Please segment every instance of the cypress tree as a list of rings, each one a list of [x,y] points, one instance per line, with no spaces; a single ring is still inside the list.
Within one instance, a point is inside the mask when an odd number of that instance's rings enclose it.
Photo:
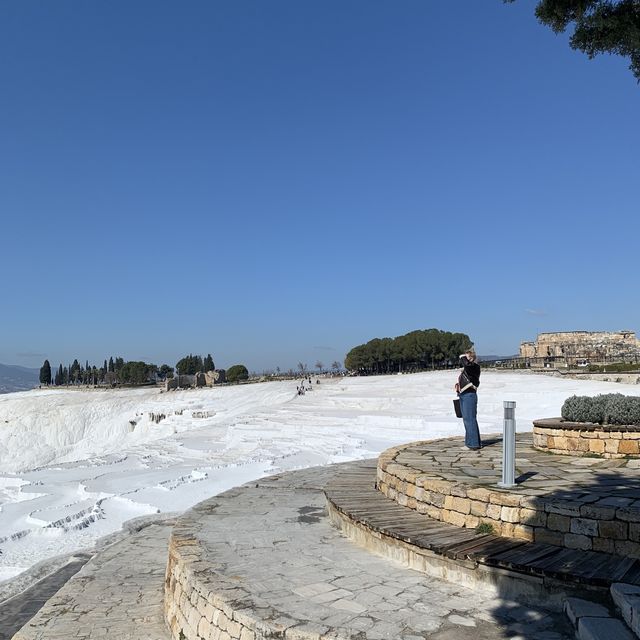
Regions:
[[[45,359],[44,363],[40,370],[40,375],[39,379],[41,384],[51,385],[51,369],[49,361]]]
[[[77,383],[81,373],[81,366],[76,358],[74,360],[70,368],[69,373],[70,381]]]

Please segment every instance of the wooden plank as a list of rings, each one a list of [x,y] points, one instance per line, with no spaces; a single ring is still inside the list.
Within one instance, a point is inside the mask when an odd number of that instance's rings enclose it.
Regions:
[[[464,543],[467,543],[472,539],[469,537],[458,539],[452,538],[447,542],[438,545],[439,552],[446,556],[451,551],[459,546]]]
[[[490,534],[480,535],[474,534],[474,538],[460,544],[448,550],[445,554],[448,557],[455,559],[459,559],[463,558],[466,559],[469,552],[486,543],[487,539],[492,539],[496,537]]]
[[[380,526],[384,526],[391,529],[395,525],[399,526],[405,523],[417,524],[418,523],[425,525],[427,523],[422,523],[421,521],[414,518],[406,518],[402,516],[398,517],[398,515],[394,513],[384,512],[377,513],[363,512],[350,512],[350,515],[356,518],[365,519],[378,523]]]
[[[534,568],[548,575],[557,575],[564,578],[570,577],[574,580],[594,585],[601,585],[606,586],[618,580],[617,576],[623,575],[634,563],[633,559],[603,553],[563,549],[559,555],[531,564]]]
[[[631,584],[640,585],[640,563],[637,559],[633,561],[631,566],[627,569],[623,575],[618,578],[618,581],[627,583]]]
[[[407,522],[388,527],[387,530],[399,535],[414,537],[427,534],[428,532],[433,531],[436,527],[425,526],[425,523],[411,523]]]
[[[423,516],[420,520],[404,520],[396,522],[389,527],[391,529],[403,530],[408,529],[413,530],[417,528],[424,534],[433,529],[440,529],[443,527],[447,527],[455,531],[456,529],[460,529],[463,527],[457,527],[447,522],[443,522],[440,520],[425,520]]]
[[[521,567],[527,566],[539,559],[559,552],[564,548],[546,544],[530,543],[521,547],[510,550],[500,554],[496,554],[491,557],[491,564],[495,563],[512,567],[516,566]]]
[[[612,566],[611,573],[612,582],[622,581],[623,577],[632,567],[636,562],[637,564],[637,559],[625,557],[611,556],[615,558],[619,558],[620,561],[615,568]]]
[[[351,507],[343,503],[339,503],[340,508],[355,514],[359,514],[382,515],[387,514],[399,516],[420,515],[414,512],[399,509],[397,505],[367,505],[363,506],[361,503],[358,507]]]
[[[527,565],[543,574],[550,574],[565,575],[571,572],[572,568],[578,565],[584,557],[584,552],[578,551],[573,549],[559,548],[558,553],[546,556],[530,562]]]
[[[416,546],[423,546],[425,540],[440,540],[444,536],[452,537],[452,530],[448,527],[434,527],[426,531],[422,530],[407,534],[401,531],[393,531],[394,537],[399,537]]]
[[[414,532],[414,535],[418,534],[426,536],[447,531],[458,531],[462,529],[438,520],[431,520],[433,521],[421,523],[420,527]],[[390,530],[403,530],[402,525],[397,527],[390,527]]]
[[[488,558],[519,547],[523,547],[528,544],[527,541],[510,539],[497,536],[492,536],[493,539],[489,539],[472,551],[468,551],[467,558],[478,561],[484,561]]]
[[[415,538],[415,544],[425,548],[435,550],[441,553],[455,545],[463,542],[467,542],[473,534],[466,530],[453,531],[449,530],[438,534],[427,535]]]
[[[615,572],[619,572],[621,561],[626,568],[628,563],[626,558],[603,553],[593,552],[578,552],[574,558],[569,562],[562,566],[562,570],[580,578],[587,582],[604,581],[609,583],[611,575]]]
[[[372,527],[376,530],[393,537],[400,538],[408,541],[412,541],[417,538],[426,535],[426,533],[423,527],[401,528],[388,528],[380,527],[382,528]]]

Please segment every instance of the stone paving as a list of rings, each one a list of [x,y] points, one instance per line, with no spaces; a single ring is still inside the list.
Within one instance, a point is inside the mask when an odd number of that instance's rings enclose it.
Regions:
[[[461,445],[461,439],[447,439],[413,443],[391,449],[380,455],[378,467],[378,486],[383,493],[403,505],[454,525],[476,528],[481,523],[491,524],[495,532],[501,535],[577,549],[593,550],[640,558],[640,459],[559,456],[533,449],[530,433],[517,434],[516,459],[516,488],[500,489],[497,485],[501,479],[502,461],[502,445],[500,437],[486,437],[481,451],[470,451]]]
[[[567,496],[584,492],[584,487],[609,496],[612,488],[619,489],[617,505],[628,505],[640,500],[640,459],[634,458],[608,459],[597,457],[559,456],[536,450],[532,446],[532,433],[519,433],[516,437],[516,481],[520,483],[519,492],[531,496],[548,494],[551,489],[561,491]],[[402,452],[395,458],[399,463],[409,465],[423,473],[436,475],[445,479],[481,486],[489,484],[494,486],[501,479],[502,459],[502,436],[484,436],[484,447],[479,451],[472,451],[463,446],[460,438],[443,439],[405,445],[397,449]]]
[[[345,464],[279,475],[232,490],[201,503],[179,519],[172,533],[172,555],[180,554],[194,583],[188,602],[193,606],[185,629],[167,629],[163,607],[168,540],[174,521],[152,523],[101,550],[14,636],[14,640],[48,640],[75,639],[160,640],[194,638],[213,640],[280,638],[298,640],[568,640],[573,634],[564,616],[431,578],[371,554],[350,542],[329,524],[322,488]],[[185,593],[175,602],[177,581],[170,571],[170,590],[165,599],[168,614],[188,605]],[[198,606],[206,615],[194,620]]]
[[[181,517],[172,535],[166,608],[174,639],[195,640],[201,638],[255,640],[262,638],[384,640],[481,640],[516,639],[559,640],[572,637],[563,615],[526,607],[444,581],[436,580],[373,555],[351,543],[328,523],[322,489],[341,465],[331,467],[294,472],[235,489],[202,503]]]
[[[79,640],[94,638],[118,640],[168,640],[170,636],[164,621],[162,604],[168,540],[172,522],[150,525],[103,550],[91,560],[49,600],[39,613],[14,636],[14,640],[59,640],[73,638]]]

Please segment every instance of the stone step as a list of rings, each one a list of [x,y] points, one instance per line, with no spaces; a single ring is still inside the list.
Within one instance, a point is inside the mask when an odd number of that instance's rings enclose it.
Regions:
[[[376,470],[363,468],[356,472],[353,467],[348,471],[337,472],[325,490],[332,519],[349,536],[381,554],[404,554],[407,563],[435,576],[456,570],[460,575],[460,579],[476,581],[483,580],[490,585],[495,579],[496,571],[512,581],[513,588],[522,590],[520,596],[556,596],[556,605],[561,608],[564,595],[588,596],[590,591],[600,592],[600,598],[608,598],[608,590],[612,583],[621,581],[640,585],[640,564],[636,559],[610,553],[564,548],[559,546],[504,537],[490,534],[479,535],[474,528],[459,527],[418,512],[402,505],[378,491],[375,486]],[[537,579],[545,588],[535,588],[527,594],[527,583],[533,584]]]
[[[621,583],[616,583],[611,586],[611,595],[614,602],[628,626],[630,627],[637,637],[640,637],[640,587],[631,584]]]
[[[261,640],[266,637],[291,640],[502,640],[506,638],[535,638],[539,640],[567,640],[574,635],[563,614],[537,606],[526,606],[501,593],[500,580],[490,589],[483,587],[478,590],[434,578],[370,553],[352,542],[332,526],[325,507],[324,488],[337,472],[361,473],[362,463],[347,464],[287,473],[237,488],[201,503],[179,518],[171,536],[166,595],[166,613],[174,640]],[[364,464],[366,470],[376,469],[374,461]]]
[[[590,601],[578,598],[568,598],[565,603],[565,613],[576,631],[576,637],[580,640],[636,640],[636,636],[632,633],[625,623],[614,615],[607,607]]]
[[[13,636],[13,640],[59,640],[73,638],[77,640],[99,639],[138,640],[169,640],[170,635],[164,619],[163,607],[164,587],[168,542],[173,520],[149,524],[101,550],[91,559],[54,595],[49,599],[33,618]]]

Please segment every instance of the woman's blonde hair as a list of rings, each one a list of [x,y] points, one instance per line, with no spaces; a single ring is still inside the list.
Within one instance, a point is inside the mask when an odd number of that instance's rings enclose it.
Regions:
[[[474,348],[472,347],[466,351],[465,354],[466,355],[467,355],[469,359],[475,361],[477,358],[477,356]]]

